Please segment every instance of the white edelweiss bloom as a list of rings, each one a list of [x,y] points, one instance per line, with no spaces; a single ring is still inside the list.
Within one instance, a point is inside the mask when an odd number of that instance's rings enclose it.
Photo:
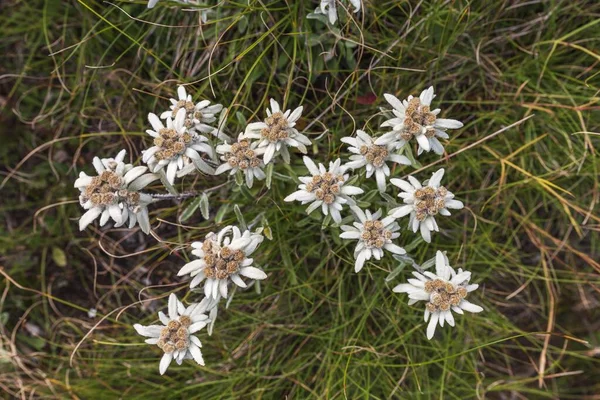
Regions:
[[[439,228],[435,219],[435,215],[439,214],[445,216],[451,215],[449,209],[462,209],[464,206],[462,202],[454,199],[454,195],[444,187],[439,185],[444,174],[444,169],[438,169],[428,181],[423,182],[423,185],[415,178],[411,176],[408,177],[409,182],[402,179],[391,179],[390,182],[404,191],[397,196],[403,198],[405,205],[390,210],[389,214],[396,218],[400,218],[410,214],[410,218],[408,228],[416,232],[420,228],[421,235],[427,243],[431,243],[431,231],[439,232]]]
[[[257,149],[258,142],[251,142],[244,137],[242,132],[238,137],[238,141],[230,145],[226,143],[216,146],[216,152],[222,155],[221,158],[225,163],[219,166],[215,171],[216,176],[226,171],[230,171],[230,176],[241,170],[245,176],[246,184],[250,189],[253,185],[254,178],[261,180],[265,179],[266,175],[263,171],[264,165],[262,160],[257,157],[264,152],[264,148]]]
[[[456,325],[451,310],[460,315],[465,311],[476,313],[483,311],[483,308],[470,302],[465,299],[468,294],[478,288],[479,284],[468,284],[472,273],[459,268],[457,273],[449,264],[448,259],[441,251],[436,251],[436,274],[426,271],[422,274],[418,272],[411,273],[418,279],[408,279],[409,283],[396,286],[393,291],[397,293],[409,293],[409,306],[420,301],[427,301],[424,317],[426,323],[429,319],[427,330],[427,338],[431,339],[434,335],[437,324],[443,327],[446,321],[451,326]]]
[[[296,108],[293,112],[289,110],[282,112],[277,101],[270,99],[270,108],[266,109],[267,117],[263,122],[249,123],[245,130],[244,137],[252,139],[259,139],[258,148],[264,148],[264,163],[268,165],[277,151],[281,155],[285,162],[289,164],[290,158],[288,147],[296,147],[305,155],[307,151],[306,146],[312,144],[309,139],[295,128],[296,122],[301,116],[303,108],[302,106]]]
[[[243,234],[237,226],[226,226],[218,234],[209,233],[203,242],[192,242],[192,252],[198,259],[190,262],[183,266],[178,273],[178,276],[189,275],[193,278],[190,283],[190,288],[194,288],[205,280],[204,293],[209,298],[217,299],[221,297],[227,298],[229,280],[241,288],[248,287],[241,277],[242,276],[255,280],[262,280],[268,277],[261,269],[252,266],[254,260],[248,257],[253,253],[264,238],[261,234],[253,233],[247,230]]]
[[[177,2],[182,4],[201,5],[206,5],[206,1],[190,0],[174,0]],[[214,11],[211,9],[203,9],[201,12],[201,21],[205,24],[208,20],[209,13],[211,13]],[[149,9],[153,8],[157,4],[159,0],[149,0],[147,6]]]
[[[155,325],[143,326],[139,324],[132,325],[139,335],[149,338],[144,341],[152,345],[156,345],[164,352],[159,365],[159,371],[161,375],[165,373],[173,359],[180,366],[184,359],[192,359],[199,365],[205,366],[201,351],[202,343],[194,334],[204,328],[211,322],[206,313],[216,307],[217,303],[214,299],[205,298],[199,303],[193,303],[187,308],[177,298],[175,294],[170,294],[168,302],[168,316],[161,312],[157,314],[162,325]]]
[[[386,162],[391,161],[400,164],[407,165],[411,165],[410,161],[407,157],[393,153],[396,147],[396,142],[393,141],[383,145],[376,145],[372,137],[362,130],[357,130],[357,137],[343,137],[341,141],[350,145],[347,150],[354,154],[349,157],[351,161],[345,164],[345,167],[353,169],[366,167],[366,178],[370,178],[374,173],[376,178],[378,189],[381,193],[386,191],[386,177],[390,175],[390,170]]]
[[[302,183],[298,186],[299,190],[287,196],[284,201],[288,202],[295,201],[301,201],[302,204],[313,203],[306,210],[308,215],[320,206],[324,215],[330,214],[336,223],[340,223],[342,219],[340,212],[346,203],[351,206],[355,204],[353,200],[349,196],[365,193],[362,189],[354,186],[346,185],[349,175],[344,174],[344,169],[341,165],[341,159],[329,163],[329,170],[328,172],[322,163],[317,167],[313,161],[308,157],[304,155],[303,160],[311,175],[298,178]]]
[[[189,133],[198,132],[211,134],[217,137],[218,131],[214,126],[210,125],[217,121],[216,116],[222,111],[223,107],[221,104],[210,105],[210,100],[203,100],[195,104],[192,100],[191,94],[187,94],[185,87],[180,85],[177,90],[178,95],[178,99],[170,99],[171,104],[170,111],[163,112],[160,116],[161,120],[169,117],[176,118],[177,112],[181,109],[185,109],[186,113],[184,121],[184,125],[187,129]]]
[[[375,142],[377,144],[386,144],[393,141],[397,141],[399,147],[403,146],[414,137],[418,143],[418,156],[424,151],[428,152],[432,150],[437,154],[443,154],[444,149],[438,138],[449,139],[446,129],[457,129],[463,127],[462,122],[452,119],[448,119],[436,118],[441,110],[439,109],[430,110],[431,100],[435,97],[433,88],[432,86],[422,92],[419,97],[410,96],[405,100],[401,101],[396,97],[390,94],[384,94],[385,99],[393,108],[394,118],[385,121],[381,126],[384,127],[391,127],[392,131],[385,134],[378,138]]]
[[[83,230],[96,219],[100,216],[100,226],[104,226],[111,218],[115,223],[114,227],[119,227],[128,222],[130,230],[137,222],[144,233],[149,234],[150,226],[147,206],[154,199],[148,194],[139,191],[160,177],[154,174],[147,174],[148,167],[142,166],[135,167],[131,164],[125,164],[123,160],[127,151],[121,150],[115,158],[109,158],[101,159],[95,156],[92,162],[98,176],[88,176],[85,172],[81,172],[78,179],[74,182],[74,187],[80,190],[79,200],[82,207],[87,210],[79,220],[79,229]]]
[[[322,14],[327,15],[329,20],[330,24],[334,25],[338,19],[337,10],[337,4],[336,4],[338,0],[320,0],[320,6],[315,10],[315,14]],[[354,13],[358,13],[361,8],[361,0],[348,0],[353,5],[354,9]]]
[[[188,165],[193,162],[200,170],[214,173],[214,170],[204,161],[199,153],[204,153],[211,157],[213,156],[213,151],[211,147],[208,143],[208,139],[196,132],[191,132],[184,126],[186,117],[186,110],[182,108],[178,110],[174,120],[169,115],[166,120],[166,128],[156,114],[150,113],[148,119],[154,129],[145,131],[154,138],[154,145],[148,149],[143,151],[142,161],[147,163],[152,172],[157,172],[166,167],[166,176],[169,183],[173,184],[178,170],[182,170]]]
[[[407,254],[403,248],[392,243],[392,241],[401,235],[397,232],[400,228],[396,222],[394,217],[390,216],[381,219],[382,211],[380,210],[373,214],[368,210],[364,211],[357,207],[352,207],[352,210],[360,220],[353,223],[353,226],[345,225],[341,225],[342,232],[339,238],[359,240],[354,252],[355,261],[355,272],[359,272],[363,267],[365,261],[370,260],[373,256],[376,260],[380,260],[384,254],[384,249],[396,254]]]

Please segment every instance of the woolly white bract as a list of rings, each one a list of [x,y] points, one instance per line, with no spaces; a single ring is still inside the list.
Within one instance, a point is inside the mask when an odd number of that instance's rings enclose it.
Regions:
[[[177,113],[180,109],[184,109],[186,113],[184,121],[184,125],[190,134],[196,132],[218,136],[218,129],[211,125],[218,120],[216,116],[222,111],[223,107],[221,104],[210,105],[210,100],[203,100],[195,104],[193,103],[191,94],[187,94],[186,90],[184,86],[178,86],[177,93],[179,99],[170,99],[171,104],[170,111],[163,112],[160,116],[161,120],[169,117],[176,118]]]
[[[344,174],[344,168],[342,168],[340,159],[330,163],[328,171],[322,163],[317,167],[313,161],[308,157],[304,155],[303,160],[311,175],[312,176],[298,177],[302,183],[298,186],[299,190],[287,196],[284,201],[288,202],[295,201],[301,201],[302,204],[313,203],[305,210],[309,214],[320,206],[324,215],[330,214],[336,223],[340,223],[342,219],[340,212],[343,208],[344,204],[354,205],[354,201],[349,196],[365,193],[362,189],[354,186],[346,185],[349,175]]]
[[[180,366],[185,359],[192,359],[199,365],[205,366],[201,351],[202,344],[195,333],[206,327],[210,321],[206,313],[216,307],[217,302],[206,297],[199,303],[193,303],[187,308],[177,298],[175,294],[170,294],[168,302],[168,316],[161,312],[157,314],[162,325],[155,325],[143,326],[139,324],[132,325],[139,335],[149,338],[144,341],[152,345],[157,345],[164,353],[160,361],[159,370],[161,375],[165,373],[170,364],[174,359]]]
[[[182,108],[178,110],[174,120],[169,115],[166,119],[166,127],[155,114],[151,113],[147,117],[154,130],[146,130],[147,133],[154,138],[154,145],[143,152],[142,161],[147,163],[152,172],[157,172],[166,167],[166,177],[168,182],[173,184],[178,170],[182,170],[192,162],[200,170],[207,173],[214,173],[214,170],[204,161],[199,153],[204,153],[212,157],[214,152],[208,142],[207,138],[195,132],[189,132],[185,126],[186,114],[186,110]]]
[[[296,147],[305,155],[307,151],[306,146],[311,144],[311,141],[304,135],[298,132],[295,126],[302,113],[303,107],[297,107],[294,111],[288,110],[282,112],[278,102],[270,98],[270,108],[266,109],[267,117],[263,122],[249,123],[245,130],[244,137],[258,140],[258,148],[264,148],[264,163],[267,164],[272,160],[276,152],[280,154],[286,163],[290,163],[290,157],[288,147]]]
[[[261,234],[253,233],[247,230],[243,234],[237,226],[226,226],[218,234],[209,233],[203,242],[192,242],[193,249],[192,254],[199,259],[192,261],[182,267],[177,276],[189,275],[193,278],[190,283],[190,288],[194,288],[205,280],[204,293],[209,298],[217,299],[221,296],[226,298],[228,293],[228,284],[230,280],[239,287],[243,288],[247,287],[241,276],[256,280],[263,280],[268,276],[261,270],[252,266],[254,260],[248,257],[255,251],[264,238]]]
[[[315,10],[315,14],[322,14],[327,15],[329,21],[332,25],[336,23],[338,18],[337,9],[337,4],[336,4],[338,0],[320,0],[320,6]],[[354,13],[358,13],[361,8],[361,0],[348,0],[354,8]]]
[[[459,268],[457,273],[449,264],[448,258],[440,251],[436,252],[436,274],[426,271],[422,274],[418,272],[411,273],[418,279],[408,279],[409,283],[396,286],[393,291],[397,293],[407,293],[409,297],[409,306],[420,301],[427,301],[424,317],[425,322],[429,321],[427,328],[427,338],[431,339],[434,335],[438,323],[442,328],[445,322],[454,327],[455,321],[451,311],[461,314],[465,311],[476,313],[483,311],[483,308],[470,302],[465,299],[468,294],[478,288],[478,284],[468,284],[472,273]]]
[[[381,126],[384,127],[391,127],[392,131],[385,134],[378,138],[374,143],[382,145],[395,141],[397,141],[399,147],[403,146],[414,137],[418,143],[418,156],[424,151],[428,152],[432,150],[437,154],[443,154],[444,149],[438,138],[448,139],[447,129],[457,129],[463,126],[462,122],[452,119],[441,119],[436,116],[442,111],[438,108],[431,111],[430,106],[435,94],[432,86],[422,92],[419,97],[410,96],[405,100],[401,101],[396,97],[390,94],[384,94],[385,99],[393,108],[394,118],[385,121]]]
[[[402,179],[391,179],[390,182],[404,191],[398,194],[399,197],[403,198],[405,205],[390,210],[390,214],[397,219],[410,214],[408,227],[415,232],[420,229],[421,235],[426,242],[431,243],[431,231],[439,232],[439,228],[435,219],[435,215],[439,214],[445,216],[451,215],[449,209],[462,209],[464,206],[462,202],[454,199],[454,195],[444,187],[439,185],[444,174],[444,169],[440,169],[433,174],[431,178],[422,185],[417,179],[411,176],[408,177],[409,182]]]
[[[221,160],[225,162],[215,170],[215,176],[227,171],[232,175],[240,171],[244,174],[246,183],[250,189],[253,185],[254,178],[261,180],[265,179],[266,175],[263,171],[264,163],[257,157],[264,152],[264,148],[257,149],[258,142],[249,143],[249,140],[244,138],[243,133],[239,134],[237,143],[229,144],[225,143],[216,147],[216,152],[222,155]]]
[[[357,207],[352,207],[352,210],[360,220],[353,223],[353,226],[345,225],[340,226],[343,232],[339,237],[343,239],[353,239],[359,241],[354,251],[355,263],[355,272],[359,272],[363,267],[365,261],[370,260],[373,256],[376,260],[380,260],[384,254],[384,249],[396,254],[406,254],[405,250],[399,246],[392,243],[392,241],[400,236],[399,229],[399,225],[395,222],[395,218],[390,216],[381,219],[382,211],[380,210],[373,214],[368,210],[364,211]]]
[[[397,142],[393,141],[383,145],[376,145],[372,137],[362,130],[357,130],[357,137],[343,137],[341,141],[350,145],[347,150],[354,154],[349,157],[351,161],[345,164],[346,168],[356,169],[362,167],[366,167],[366,178],[370,178],[375,173],[378,190],[385,193],[386,187],[386,179],[390,174],[390,170],[386,162],[389,161],[404,165],[411,165],[410,161],[407,157],[392,153],[396,148]]]
[[[80,230],[84,229],[92,222],[100,216],[100,226],[104,226],[110,217],[115,223],[115,227],[119,227],[129,221],[130,230],[137,222],[144,233],[149,234],[150,226],[147,205],[152,202],[152,197],[148,194],[139,191],[159,177],[153,174],[146,174],[148,168],[144,166],[135,167],[131,164],[125,164],[123,160],[126,154],[126,150],[121,150],[115,158],[102,158],[94,157],[93,164],[98,176],[89,176],[84,172],[80,172],[79,178],[75,181],[74,186],[80,190],[79,200],[81,205],[87,212],[83,214],[79,221]]]

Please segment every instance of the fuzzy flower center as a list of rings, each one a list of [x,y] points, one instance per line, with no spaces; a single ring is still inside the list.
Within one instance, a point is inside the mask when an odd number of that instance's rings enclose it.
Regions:
[[[230,152],[225,154],[228,164],[232,167],[237,167],[243,170],[250,168],[254,168],[260,166],[260,159],[257,158],[254,150],[250,149],[250,145],[249,141],[244,139],[245,140],[241,140],[237,143],[232,144]]]
[[[273,143],[288,138],[289,136],[288,130],[289,126],[287,119],[282,112],[276,112],[270,116],[265,119],[265,123],[268,127],[261,129],[261,136],[266,139]]]
[[[448,193],[447,189],[442,186],[436,189],[432,187],[428,186],[416,190],[414,194],[415,200],[414,206],[416,211],[416,216],[417,220],[422,221],[429,216],[435,216],[441,209],[445,208],[445,197]]]
[[[317,200],[321,200],[326,204],[331,204],[335,201],[336,195],[340,194],[340,182],[344,182],[344,177],[341,175],[336,175],[329,172],[323,173],[325,174],[313,176],[312,181],[306,184],[306,191],[310,192],[315,194]]]
[[[204,269],[204,273],[207,278],[220,279],[226,279],[230,276],[238,272],[245,257],[245,253],[241,250],[233,250],[228,247],[219,247],[217,244],[210,240],[205,240],[202,246],[202,248],[205,254],[203,259],[206,265]]]
[[[458,286],[458,287],[450,282],[439,279],[429,281],[425,282],[424,290],[430,295],[430,300],[426,305],[427,310],[432,313],[438,311],[445,311],[449,310],[451,306],[458,306],[462,300],[466,297],[468,293],[466,287]]]
[[[386,146],[380,145],[372,145],[370,146],[364,145],[360,147],[360,154],[364,156],[367,162],[373,164],[376,168],[380,168],[384,165],[385,161],[389,154]]]
[[[159,136],[154,139],[154,145],[160,148],[154,155],[158,160],[169,160],[184,153],[188,145],[192,142],[193,138],[189,133],[180,134],[179,135],[175,129],[163,128],[158,131]]]
[[[175,105],[172,112],[172,116],[174,119],[177,113],[180,109],[186,109],[186,118],[184,124],[188,129],[194,126],[193,119],[201,120],[202,116],[201,112],[196,110],[194,103],[190,101],[183,100],[179,100]]]
[[[182,351],[189,347],[189,331],[188,329],[192,322],[189,316],[179,316],[178,320],[170,320],[166,327],[162,329],[157,346],[166,353],[171,353],[176,350]]]
[[[368,248],[382,248],[386,244],[387,240],[391,239],[392,235],[391,231],[384,229],[384,226],[382,222],[378,220],[367,220],[363,225],[363,229],[361,233],[361,238]]]
[[[405,111],[405,116],[402,133],[400,134],[401,138],[407,141],[420,134],[425,130],[424,135],[429,138],[436,136],[435,135],[435,129],[431,126],[435,123],[436,117],[431,111],[429,106],[422,105],[419,98],[413,97],[408,103],[408,105]]]
[[[123,188],[124,182],[123,177],[112,171],[108,170],[97,176],[93,177],[91,182],[85,189],[82,196],[85,203],[90,199],[95,206],[106,205],[123,202],[134,207],[139,204],[140,196],[139,192],[131,192]]]

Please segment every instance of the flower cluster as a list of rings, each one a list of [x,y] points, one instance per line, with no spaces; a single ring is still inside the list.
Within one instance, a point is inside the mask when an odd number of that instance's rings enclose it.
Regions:
[[[313,12],[316,14],[321,14],[326,15],[330,24],[334,25],[338,21],[337,4],[338,0],[320,0],[320,4],[318,8]],[[353,13],[358,13],[361,8],[361,0],[349,0],[354,9]]]
[[[86,211],[79,221],[81,231],[99,216],[101,227],[112,219],[116,228],[129,221],[129,229],[138,223],[142,231],[148,235],[151,229],[147,205],[168,197],[140,192],[156,179],[162,179],[167,189],[173,190],[174,180],[196,170],[209,174],[219,174],[228,170],[244,172],[248,187],[252,187],[253,179],[265,179],[263,155],[270,151],[269,163],[277,153],[290,160],[287,146],[295,146],[306,152],[305,146],[311,142],[294,128],[295,121],[301,116],[302,106],[292,112],[280,113],[278,103],[272,100],[269,115],[265,122],[274,133],[278,126],[277,141],[251,141],[252,129],[247,129],[250,137],[240,135],[237,142],[229,144],[230,138],[223,130],[224,120],[217,121],[217,115],[223,111],[222,104],[211,105],[207,99],[194,103],[183,86],[178,86],[178,99],[171,99],[170,109],[161,113],[160,118],[152,112],[147,117],[152,127],[146,131],[152,138],[153,146],[142,151],[142,160],[149,166],[135,166],[124,163],[125,149],[114,158],[102,159],[95,157],[92,162],[98,176],[88,176],[83,171],[73,185],[80,190],[80,203]],[[158,316],[162,325],[133,325],[139,334],[148,338],[145,343],[156,345],[163,353],[158,370],[163,374],[174,359],[180,365],[186,358],[204,366],[200,339],[194,335],[207,325],[209,336],[216,320],[219,300],[228,296],[229,281],[242,288],[249,287],[242,277],[254,280],[266,279],[267,275],[253,264],[252,254],[264,239],[260,228],[253,232],[247,229],[243,232],[236,226],[227,226],[217,233],[209,233],[203,242],[193,242],[191,254],[199,258],[184,265],[179,272],[179,276],[190,275],[190,290],[204,281],[204,298],[185,307],[173,294],[169,297],[168,316],[160,312]],[[215,153],[207,134],[223,141],[215,149],[225,163],[214,170],[213,166]]]
[[[347,150],[354,154],[348,158],[352,160],[344,165],[349,168],[354,169],[366,167],[366,178],[370,178],[374,173],[376,178],[378,190],[385,193],[386,187],[386,179],[390,174],[390,170],[386,162],[392,162],[404,165],[411,165],[411,161],[405,156],[394,153],[397,143],[393,141],[381,145],[375,143],[372,137],[362,130],[357,130],[357,137],[343,137],[341,141],[350,145]]]
[[[370,260],[373,256],[376,260],[380,260],[384,254],[383,249],[387,250],[395,254],[406,254],[405,250],[397,245],[393,244],[392,240],[400,236],[399,230],[400,228],[394,218],[390,216],[381,219],[382,211],[380,210],[373,214],[368,210],[364,211],[357,207],[353,207],[353,212],[358,216],[358,221],[354,222],[353,226],[345,225],[340,226],[343,232],[340,236],[343,239],[352,239],[359,240],[354,252],[355,262],[355,272],[359,272],[363,267],[365,261]]]
[[[201,10],[200,16],[202,23],[206,23],[208,20],[209,14],[213,12],[212,8],[207,8],[206,1],[202,0],[174,0],[179,3],[188,5],[205,6]],[[159,0],[149,0],[147,6],[149,8],[154,8]]]
[[[217,234],[209,233],[203,242],[192,242],[193,253],[198,259],[184,265],[178,273],[179,276],[188,275],[192,278],[189,288],[194,288],[205,280],[204,291],[206,297],[219,300],[219,296],[227,298],[229,281],[242,288],[248,287],[239,275],[256,280],[263,280],[268,276],[261,270],[252,266],[254,260],[248,257],[252,254],[264,239],[261,234],[253,233],[247,230],[243,234],[237,226],[227,226]]]
[[[305,211],[309,214],[320,206],[324,215],[330,214],[333,219],[336,223],[340,223],[342,219],[340,212],[345,204],[355,205],[354,200],[349,196],[365,193],[362,189],[350,185],[346,185],[349,176],[344,174],[345,168],[342,167],[340,158],[330,163],[328,171],[322,163],[317,167],[309,157],[305,156],[303,160],[311,176],[301,177],[299,178],[302,183],[298,187],[299,190],[287,196],[284,201],[288,202],[301,200],[302,204],[312,203]]]
[[[329,171],[320,163],[318,168],[311,159],[305,156],[303,161],[312,176],[300,177],[298,190],[287,196],[284,201],[299,201],[303,204],[311,203],[305,212],[310,213],[320,207],[324,215],[329,215],[339,225],[344,219],[341,213],[345,204],[349,205],[354,218],[352,225],[341,225],[340,238],[358,241],[354,251],[355,272],[361,271],[368,260],[381,260],[385,249],[397,257],[406,255],[405,249],[392,242],[400,236],[397,219],[410,215],[407,227],[414,232],[418,231],[425,242],[430,243],[432,233],[440,230],[435,217],[439,215],[450,216],[450,209],[461,209],[465,206],[445,187],[441,185],[444,169],[438,170],[422,184],[414,176],[408,176],[408,180],[393,178],[389,182],[402,190],[398,195],[405,204],[391,209],[384,218],[382,209],[372,214],[369,210],[362,210],[352,196],[359,195],[365,192],[361,187],[349,185],[350,176],[344,172],[349,169],[356,171],[364,167],[366,180],[375,175],[377,189],[383,196],[387,188],[387,178],[393,173],[388,164],[411,165],[411,160],[399,152],[404,151],[414,137],[418,146],[417,156],[431,150],[438,154],[443,154],[443,147],[437,138],[448,138],[445,130],[463,127],[459,121],[439,118],[440,109],[431,110],[430,106],[435,95],[432,86],[422,92],[418,98],[411,96],[402,101],[386,93],[385,98],[395,108],[391,111],[395,117],[384,122],[381,127],[391,127],[392,131],[374,138],[362,130],[356,130],[356,136],[343,137],[341,141],[349,145],[347,149],[351,154],[347,163],[342,164],[339,159],[330,163]],[[425,292],[418,294],[422,300],[426,294],[432,298],[427,307],[426,318],[433,315],[427,333],[428,338],[433,337],[433,330],[438,321],[442,327],[446,320],[453,327],[454,321],[448,311],[451,306],[456,313],[463,309],[475,312],[473,307],[464,299],[467,293],[476,289],[478,285],[467,285],[471,275],[461,270],[456,274],[445,259],[444,267],[439,267],[438,277],[423,286]],[[415,280],[411,280],[411,285],[418,285]],[[417,277],[424,276],[415,271]]]
[[[173,120],[170,114],[166,117],[166,127],[155,114],[150,113],[148,118],[153,128],[145,131],[153,138],[153,146],[143,152],[142,160],[147,163],[152,172],[156,173],[166,168],[166,180],[173,185],[178,170],[182,170],[192,162],[197,165],[199,170],[213,172],[212,168],[202,158],[200,154],[203,153],[209,156],[213,155],[212,147],[207,143],[208,139],[197,131],[192,121],[188,119],[187,109],[179,107]],[[193,125],[189,128],[185,126],[188,122]]]
[[[385,99],[393,108],[392,112],[394,117],[384,122],[381,127],[392,127],[391,131],[379,137],[375,144],[383,145],[395,142],[398,147],[402,147],[414,138],[418,144],[418,156],[424,151],[428,152],[432,150],[437,154],[442,155],[445,150],[438,138],[449,139],[446,129],[457,129],[463,127],[462,122],[452,119],[446,119],[436,118],[442,110],[438,109],[431,110],[431,102],[435,96],[433,87],[429,87],[421,93],[418,98],[411,95],[405,100],[401,101],[396,97],[390,94],[384,94]]]
[[[306,147],[312,142],[295,128],[296,122],[301,116],[303,110],[302,106],[298,107],[292,111],[288,110],[282,112],[277,101],[270,99],[270,107],[266,111],[267,116],[263,122],[250,123],[247,127],[243,136],[246,138],[258,140],[258,148],[263,150],[264,155],[263,158],[265,164],[268,164],[276,154],[280,154],[286,163],[290,162],[288,147],[296,147],[305,155],[307,151]]]
[[[85,172],[81,172],[78,179],[74,182],[74,187],[80,190],[79,202],[86,211],[79,220],[79,229],[83,230],[96,219],[100,216],[100,226],[105,225],[111,218],[115,223],[115,227],[119,227],[129,221],[128,225],[131,230],[137,222],[144,233],[149,233],[150,227],[147,205],[152,202],[152,197],[140,191],[159,177],[153,174],[147,174],[147,168],[142,166],[135,167],[131,164],[125,164],[123,161],[127,151],[123,150],[114,158],[101,159],[94,156],[93,163],[97,176],[88,176]]]
[[[429,243],[431,242],[431,232],[440,230],[434,217],[438,214],[445,216],[451,215],[448,209],[462,209],[464,206],[462,202],[454,199],[454,195],[443,186],[441,186],[441,180],[444,174],[444,169],[441,169],[434,173],[424,186],[415,178],[411,176],[408,177],[409,182],[401,179],[392,179],[391,183],[404,191],[398,195],[407,204],[390,210],[390,214],[395,218],[400,218],[410,214],[410,218],[408,227],[415,232],[420,228],[420,232],[424,240]]]
[[[409,297],[409,305],[422,301],[427,301],[424,314],[425,323],[429,321],[427,328],[427,338],[431,340],[438,324],[443,328],[445,321],[451,326],[456,325],[451,310],[460,315],[465,311],[476,313],[483,311],[483,308],[466,300],[467,295],[478,288],[478,284],[469,284],[471,273],[460,269],[456,272],[449,264],[447,257],[441,251],[437,251],[435,263],[436,274],[426,271],[422,274],[418,272],[411,273],[418,279],[408,279],[408,284],[400,284],[392,290],[397,293],[407,293]]]
[[[251,142],[241,134],[238,137],[238,141],[232,144],[224,143],[216,147],[216,152],[221,155],[221,160],[225,162],[216,169],[215,174],[217,175],[230,170],[230,176],[240,172],[244,175],[246,184],[250,189],[253,185],[254,179],[263,180],[266,176],[263,170],[265,166],[263,162],[258,156],[264,153],[264,148],[257,149],[258,142]]]
[[[198,303],[194,303],[186,308],[182,302],[178,300],[175,294],[170,294],[168,304],[168,316],[159,311],[158,316],[162,325],[143,326],[135,323],[134,329],[141,335],[149,338],[144,341],[148,344],[155,345],[164,352],[159,365],[159,371],[161,375],[165,373],[173,359],[181,366],[184,359],[192,359],[201,366],[205,365],[200,348],[202,347],[201,341],[194,334],[208,325],[211,321],[207,313],[212,313],[216,308],[217,302],[207,298]]]
[[[82,230],[99,216],[101,226],[112,219],[116,228],[128,221],[131,229],[137,222],[144,233],[151,232],[147,205],[166,197],[140,192],[159,177],[167,189],[172,192],[175,179],[195,171],[215,175],[229,171],[239,185],[253,186],[254,180],[264,180],[272,173],[277,156],[290,165],[290,147],[306,154],[311,141],[295,127],[302,114],[303,106],[283,111],[278,102],[272,99],[263,121],[249,123],[234,142],[225,132],[226,109],[207,100],[194,102],[183,86],[179,86],[169,109],[157,115],[150,112],[148,119],[152,128],[146,131],[152,138],[153,145],[142,152],[142,160],[148,167],[124,164],[125,150],[113,158],[92,160],[98,176],[89,176],[82,172],[74,186],[80,190],[80,202],[86,212],[79,221]],[[386,251],[396,258],[408,257],[406,250],[394,242],[401,236],[398,219],[409,216],[408,227],[415,233],[419,230],[423,241],[431,243],[431,233],[440,231],[435,216],[450,216],[450,209],[462,209],[464,204],[440,183],[445,169],[439,170],[421,184],[415,177],[389,179],[392,185],[402,190],[398,195],[405,203],[387,210],[363,210],[359,205],[366,204],[378,193],[390,204],[392,199],[386,192],[388,179],[401,167],[412,165],[407,145],[415,137],[419,152],[443,149],[437,137],[448,137],[443,130],[463,126],[457,121],[437,118],[441,110],[430,110],[434,89],[428,88],[417,98],[410,97],[402,102],[388,94],[385,99],[394,107],[394,117],[382,125],[393,130],[375,138],[361,130],[340,140],[348,145],[349,159],[345,164],[340,158],[330,162],[328,168],[305,155],[303,161],[310,175],[299,177],[298,189],[285,197],[284,202],[300,201],[308,215],[319,208],[324,216],[324,227],[332,220],[341,230],[340,239],[357,241],[354,251],[354,270],[358,273],[367,263],[382,260]],[[147,338],[146,343],[157,346],[163,353],[159,368],[162,375],[174,359],[180,365],[186,358],[204,366],[198,332],[206,326],[210,336],[217,317],[218,304],[222,298],[231,300],[236,288],[245,288],[267,278],[267,274],[255,264],[253,255],[264,240],[263,228],[249,229],[240,217],[242,227],[228,226],[206,235],[203,241],[191,242],[191,254],[195,257],[180,268],[178,275],[188,277],[190,294],[203,293],[203,298],[186,306],[173,294],[169,297],[168,316],[159,311],[160,325],[133,325],[136,331]],[[454,326],[453,312],[483,311],[465,299],[478,285],[470,284],[471,272],[452,269],[445,255],[437,251],[436,274],[421,270],[412,273],[416,278],[397,286],[393,291],[409,294],[409,304],[426,301],[427,338],[432,338],[438,323]],[[376,188],[361,201],[354,198],[368,191],[359,184],[366,184],[374,177]],[[212,140],[220,141],[213,149]]]

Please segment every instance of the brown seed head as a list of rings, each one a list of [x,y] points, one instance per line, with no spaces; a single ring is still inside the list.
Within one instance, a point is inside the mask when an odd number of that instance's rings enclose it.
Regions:
[[[220,256],[224,258],[226,258],[230,257],[232,253],[231,249],[227,247],[222,247],[224,248],[221,248]]]
[[[167,343],[163,347],[163,351],[166,353],[172,353],[175,349],[176,348],[172,345]]]
[[[433,138],[435,135],[435,129],[433,128],[427,128],[424,134],[428,138]]]
[[[176,332],[176,337],[180,339],[186,339],[188,335],[188,331],[187,328],[182,326]]]
[[[222,270],[218,270],[215,275],[217,279],[226,279],[229,275],[227,271]]]
[[[190,317],[186,315],[182,315],[184,316],[180,316],[179,321],[182,327],[186,328],[190,326],[192,322]]]
[[[204,271],[203,271],[207,279],[208,278],[214,278],[215,276],[214,268],[206,266],[208,267],[205,267]]]
[[[168,327],[170,331],[177,331],[181,325],[179,321],[175,320],[172,320],[168,322],[167,327]]]
[[[227,269],[228,274],[232,274],[238,271],[239,263],[236,261],[229,261],[227,264]]]
[[[236,250],[233,255],[233,259],[239,262],[240,261],[244,260],[245,256],[245,253],[241,250]]]
[[[435,288],[433,282],[434,281],[426,281],[424,284],[424,288],[427,293],[431,293]]]

